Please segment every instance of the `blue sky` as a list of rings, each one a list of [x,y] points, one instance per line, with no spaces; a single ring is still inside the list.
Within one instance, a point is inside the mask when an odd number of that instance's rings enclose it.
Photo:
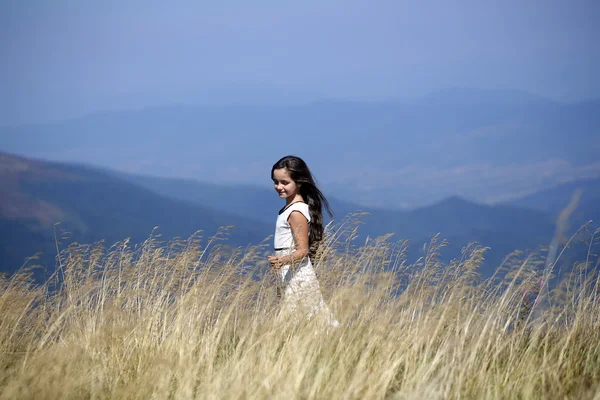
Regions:
[[[96,111],[177,103],[199,104],[240,102],[277,103],[310,101],[321,98],[371,100],[412,98],[447,87],[465,87],[522,90],[559,100],[572,101],[600,95],[600,46],[596,45],[600,34],[600,2],[591,0],[500,1],[480,0],[430,1],[383,1],[343,0],[289,2],[281,1],[104,1],[100,2],[52,0],[44,1],[0,1],[0,125],[68,118]]]

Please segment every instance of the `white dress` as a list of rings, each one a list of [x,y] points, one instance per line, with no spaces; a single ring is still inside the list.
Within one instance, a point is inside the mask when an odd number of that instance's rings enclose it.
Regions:
[[[340,324],[334,318],[324,301],[316,275],[310,259],[306,258],[296,262],[293,269],[290,265],[283,265],[277,274],[278,288],[283,298],[283,307],[284,314],[291,314],[294,319],[298,320],[298,316],[304,314],[307,319],[311,319],[315,315],[322,313],[328,324],[336,327]],[[274,249],[277,256],[289,255],[295,250],[295,246],[291,227],[288,221],[290,214],[295,211],[301,212],[310,224],[309,206],[303,202],[294,202],[281,210],[277,218],[274,241]]]

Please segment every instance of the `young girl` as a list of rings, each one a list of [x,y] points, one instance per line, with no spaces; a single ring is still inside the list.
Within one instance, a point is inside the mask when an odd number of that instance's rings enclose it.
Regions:
[[[284,312],[292,314],[295,319],[302,313],[309,319],[322,312],[329,324],[335,327],[339,325],[324,302],[311,260],[314,256],[323,237],[323,229],[322,207],[324,206],[331,217],[332,213],[327,200],[318,188],[306,163],[298,157],[287,156],[274,163],[270,174],[275,188],[280,198],[285,199],[286,204],[279,212],[277,220],[274,241],[275,255],[267,258],[276,273],[278,281],[278,292],[283,298]]]

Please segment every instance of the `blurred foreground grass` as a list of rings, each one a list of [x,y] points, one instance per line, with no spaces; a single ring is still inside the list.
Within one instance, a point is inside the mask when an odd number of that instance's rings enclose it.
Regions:
[[[354,246],[355,227],[347,222],[331,231],[316,269],[327,301],[342,326],[334,330],[322,326],[318,318],[298,324],[277,317],[278,306],[273,279],[265,261],[268,246],[228,250],[219,240],[203,244],[195,237],[163,244],[152,238],[133,250],[126,241],[106,249],[101,245],[73,245],[61,253],[58,271],[45,285],[33,285],[25,272],[0,280],[0,389],[2,398],[178,399],[201,398],[283,398],[422,399],[451,398],[484,399],[545,398],[600,399],[600,293],[597,258],[592,256],[573,267],[561,282],[552,281],[554,261],[549,262],[540,254],[513,254],[491,279],[481,279],[476,270],[485,254],[485,248],[472,244],[465,248],[462,259],[444,265],[437,259],[445,244],[435,238],[427,245],[424,257],[410,264],[405,260],[406,242],[394,243],[385,236]]]

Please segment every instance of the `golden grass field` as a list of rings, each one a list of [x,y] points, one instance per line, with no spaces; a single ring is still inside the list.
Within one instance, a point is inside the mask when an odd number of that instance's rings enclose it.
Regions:
[[[35,285],[27,279],[27,271],[0,280],[0,393],[6,399],[325,399],[600,399],[600,293],[597,258],[590,254],[559,284],[549,284],[555,262],[543,254],[512,254],[493,279],[481,279],[476,272],[486,249],[473,244],[466,246],[462,259],[443,265],[438,257],[445,244],[434,237],[425,250],[425,257],[410,263],[404,258],[407,242],[392,242],[388,236],[356,244],[354,224],[346,223],[331,229],[316,269],[325,298],[341,324],[336,330],[323,325],[318,318],[299,323],[279,316],[274,281],[265,261],[268,245],[230,250],[217,238],[200,242],[196,237],[162,244],[155,237],[132,249],[126,241],[112,245],[73,245],[60,253],[58,272],[44,285]]]

